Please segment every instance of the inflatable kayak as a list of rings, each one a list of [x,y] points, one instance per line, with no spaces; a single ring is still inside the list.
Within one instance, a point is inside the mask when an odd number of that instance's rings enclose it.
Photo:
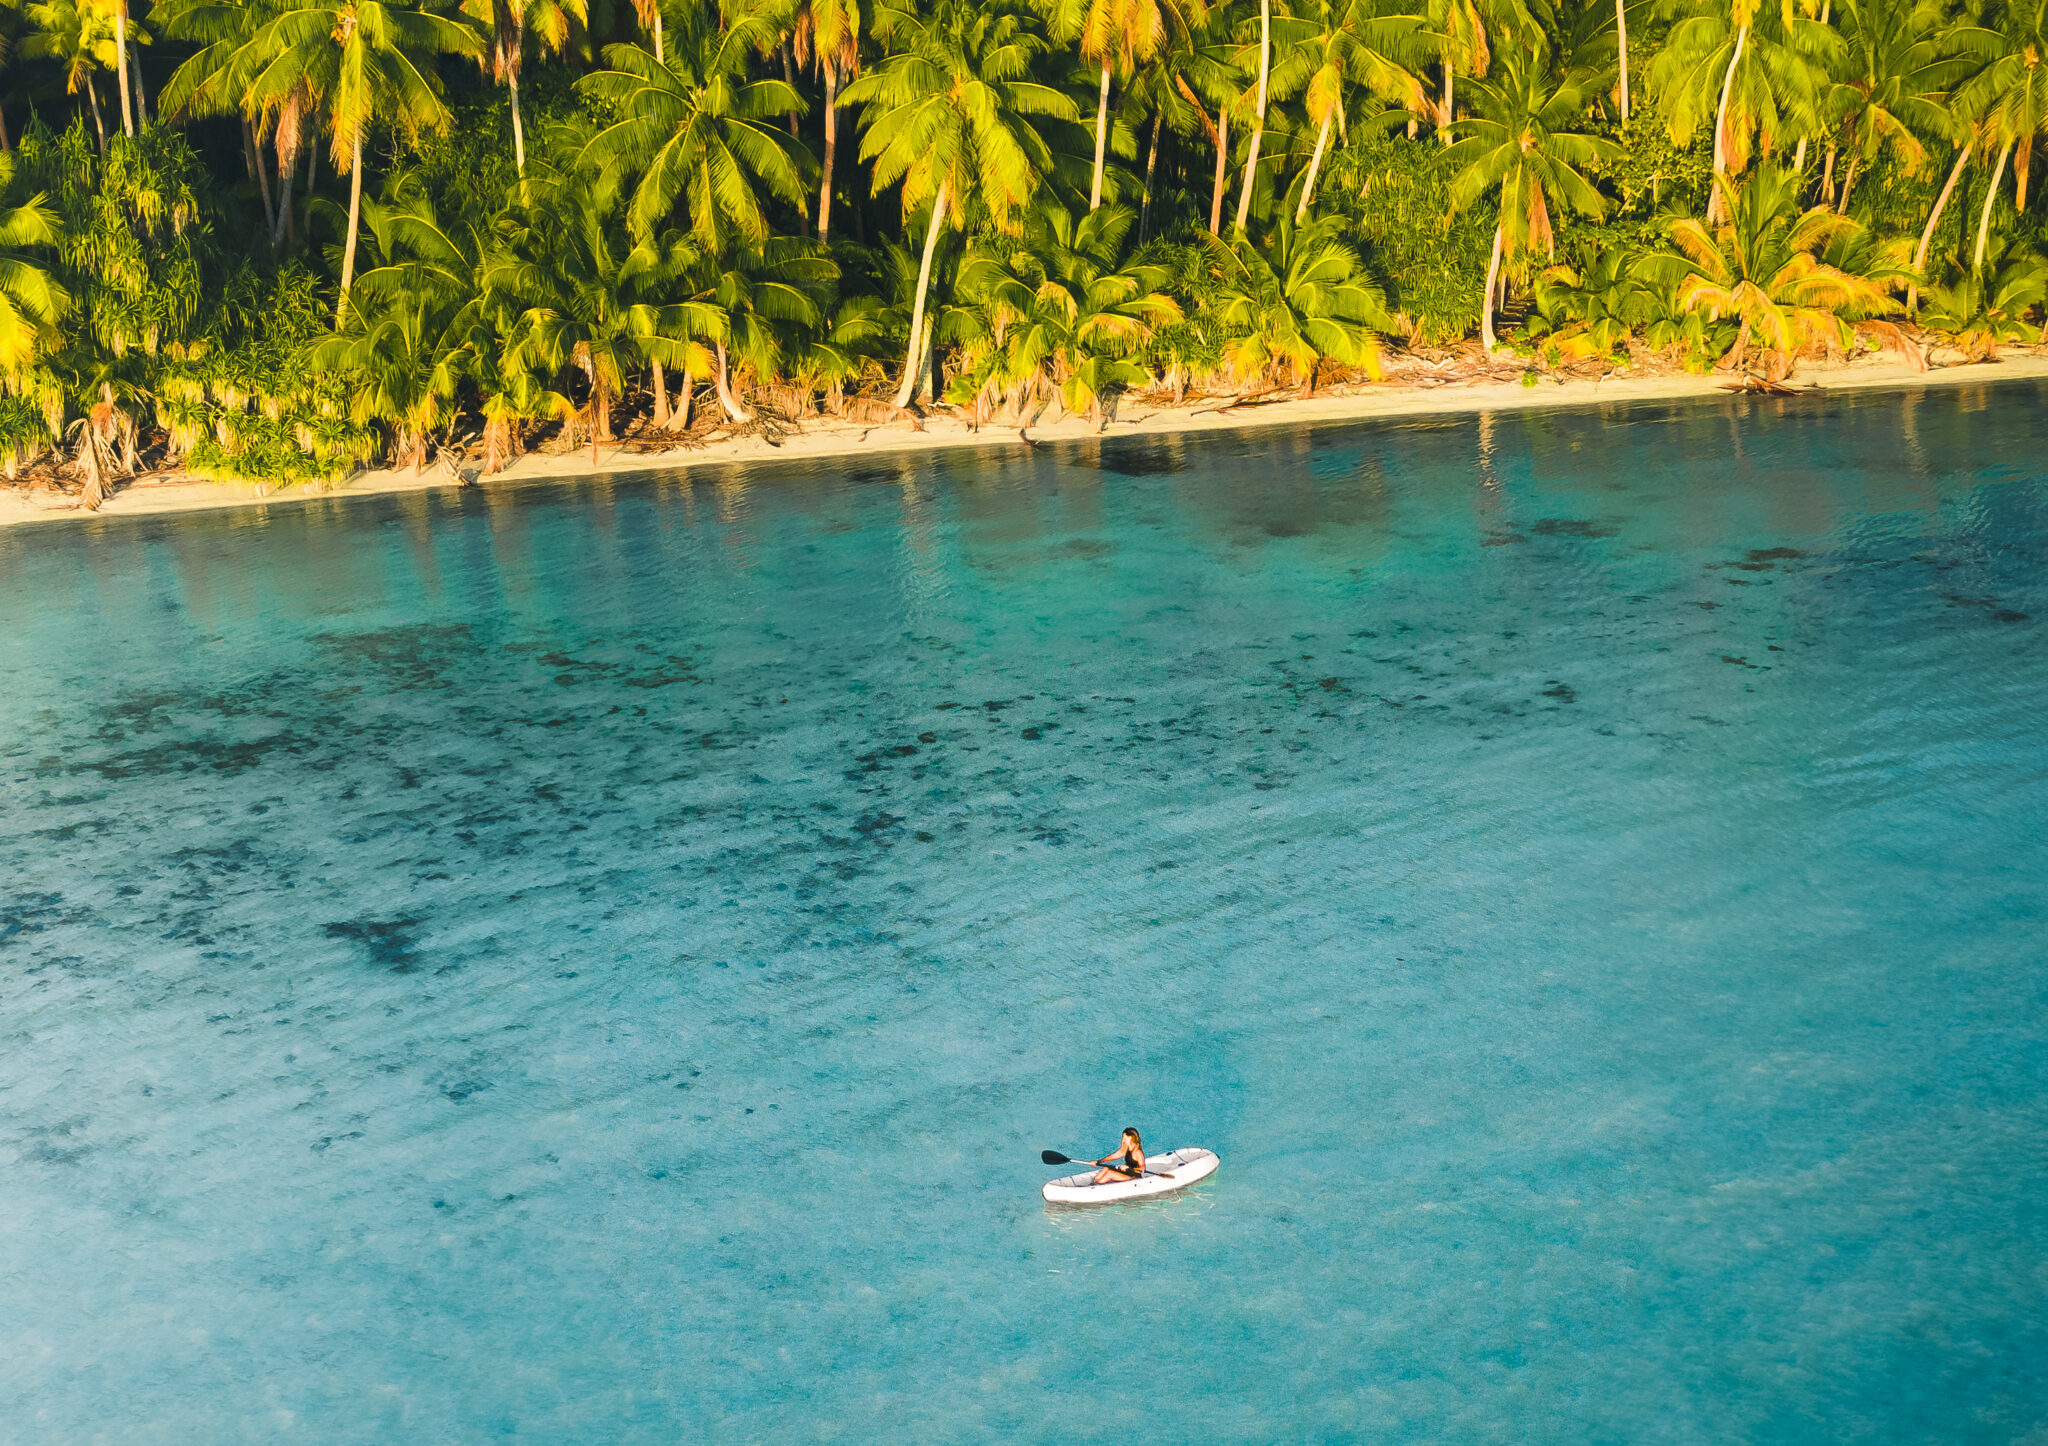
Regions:
[[[1221,1163],[1217,1154],[1200,1147],[1186,1147],[1147,1155],[1147,1175],[1138,1178],[1094,1184],[1095,1168],[1046,1183],[1042,1193],[1047,1202],[1067,1204],[1096,1204],[1147,1198],[1174,1192],[1211,1175]]]

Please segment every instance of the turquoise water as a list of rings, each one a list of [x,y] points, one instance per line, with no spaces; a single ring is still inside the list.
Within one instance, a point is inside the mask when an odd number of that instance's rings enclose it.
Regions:
[[[773,469],[11,530],[0,552],[0,1434],[21,1441],[1045,1442],[1157,1424],[1176,1442],[2041,1442],[2048,1431],[2048,390],[2011,384],[1825,401],[1696,403]],[[1100,1154],[1129,1122],[1155,1147],[1210,1145],[1224,1168],[1185,1197],[1129,1209],[1048,1211],[1038,1150]]]

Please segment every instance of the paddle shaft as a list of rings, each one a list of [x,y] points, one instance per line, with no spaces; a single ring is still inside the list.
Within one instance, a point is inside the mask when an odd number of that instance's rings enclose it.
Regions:
[[[1074,1164],[1099,1168],[1104,1168],[1103,1162],[1077,1159],[1055,1151],[1042,1151],[1042,1161],[1048,1165],[1059,1165]],[[1142,1168],[1138,1174],[1153,1176],[1159,1178],[1169,1178],[1167,1173]]]

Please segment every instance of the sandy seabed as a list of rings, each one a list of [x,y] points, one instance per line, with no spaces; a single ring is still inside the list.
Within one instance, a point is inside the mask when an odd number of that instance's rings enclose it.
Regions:
[[[1725,377],[1679,374],[1598,379],[1546,378],[1533,388],[1516,381],[1449,384],[1431,390],[1401,383],[1299,399],[1263,400],[1254,408],[1211,400],[1185,407],[1129,407],[1131,414],[1102,429],[1074,415],[1028,429],[1031,443],[1099,437],[1155,437],[1318,422],[1580,406],[1618,402],[1730,395]],[[871,426],[815,418],[771,445],[757,434],[655,453],[599,449],[595,463],[585,450],[553,455],[530,453],[478,485],[571,480],[769,460],[788,461],[1023,445],[1016,427],[992,426],[976,431],[942,413],[917,431],[904,422]],[[324,498],[419,491],[463,485],[438,468],[367,470],[334,487],[263,492],[253,486],[202,481],[173,474],[131,482],[94,513],[61,494],[0,491],[0,526],[229,508],[293,506]],[[1922,371],[1890,357],[1802,368],[1792,384],[1801,393],[1997,381],[2048,376],[2048,356],[2013,356],[1993,364],[1968,364]]]

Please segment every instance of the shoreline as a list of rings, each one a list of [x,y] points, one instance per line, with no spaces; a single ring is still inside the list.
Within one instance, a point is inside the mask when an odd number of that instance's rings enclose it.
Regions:
[[[1085,419],[1072,416],[1029,429],[1031,443],[1134,437],[1167,437],[1289,425],[1548,409],[1614,402],[1673,400],[1733,396],[1721,377],[1680,374],[1586,379],[1547,377],[1534,389],[1516,381],[1450,382],[1433,389],[1402,382],[1302,399],[1287,397],[1242,410],[1224,405],[1157,408],[1098,430]],[[1019,432],[1009,425],[970,431],[962,423],[941,417],[933,430],[913,431],[900,422],[870,426],[813,418],[776,446],[757,436],[724,439],[706,446],[641,453],[614,450],[591,463],[587,450],[551,455],[529,453],[476,486],[575,481],[741,463],[794,462],[1019,445]],[[169,477],[130,483],[94,512],[58,494],[0,491],[0,527],[255,507],[292,506],[338,498],[406,493],[463,486],[442,470],[384,469],[367,470],[336,486],[259,493],[253,486]],[[2048,378],[2048,357],[2024,354],[1993,364],[1959,364],[1923,372],[1892,358],[1803,368],[1791,385],[1802,394]]]

